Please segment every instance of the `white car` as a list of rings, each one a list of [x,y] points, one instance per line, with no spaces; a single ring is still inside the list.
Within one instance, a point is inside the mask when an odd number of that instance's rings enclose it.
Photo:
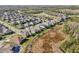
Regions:
[[[45,29],[45,26],[41,25],[39,26],[41,30]]]

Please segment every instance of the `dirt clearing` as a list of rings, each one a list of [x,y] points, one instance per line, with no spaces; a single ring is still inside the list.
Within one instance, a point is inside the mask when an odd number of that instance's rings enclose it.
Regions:
[[[32,43],[31,52],[36,53],[53,53],[51,52],[57,53],[61,53],[62,52],[59,48],[59,41],[60,43],[63,39],[64,41],[64,37],[63,33],[59,31],[60,29],[61,31],[62,27],[60,24],[59,26],[57,26],[53,29],[51,29],[46,33],[40,37],[34,42]]]

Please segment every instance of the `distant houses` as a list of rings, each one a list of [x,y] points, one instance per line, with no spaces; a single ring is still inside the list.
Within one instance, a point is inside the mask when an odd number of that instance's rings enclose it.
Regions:
[[[0,24],[0,35],[3,35],[13,33],[13,31],[4,26],[5,25]]]
[[[58,14],[58,17],[60,18],[56,19],[50,19],[46,17],[41,17],[29,15],[28,16],[23,14],[20,10],[18,11],[19,10],[14,11],[16,10],[12,10],[10,13],[10,10],[6,10],[8,11],[4,11],[2,17],[2,19],[9,22],[19,29],[24,29],[26,30],[19,32],[26,35],[28,35],[26,36],[32,35],[45,29],[45,28],[49,28],[50,26],[54,26],[56,24],[66,20],[68,17],[64,14]]]

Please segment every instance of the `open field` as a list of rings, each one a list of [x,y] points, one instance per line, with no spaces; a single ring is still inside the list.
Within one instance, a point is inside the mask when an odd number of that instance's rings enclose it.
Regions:
[[[62,52],[59,48],[59,44],[62,44],[60,43],[63,39],[64,40],[65,37],[64,36],[62,32],[60,32],[58,31],[62,29],[62,25],[58,25],[60,26],[57,26],[53,29],[51,29],[43,35],[37,39],[37,40],[32,43],[32,47],[27,48],[33,50],[30,52],[36,53],[40,53],[38,52],[44,53],[42,52],[47,53],[52,53],[50,52],[58,53],[56,52],[61,53]],[[28,49],[28,51],[29,51],[29,50]]]
[[[79,27],[78,29],[79,24],[78,26],[79,22],[78,22],[79,18],[77,17],[72,17],[70,21],[69,21],[65,24],[63,29],[65,34],[66,34],[66,38],[65,39],[62,43],[60,47],[61,50],[66,53],[78,53],[79,51],[79,47],[78,49],[79,45],[79,35],[78,37],[79,33],[78,35],[79,31]]]

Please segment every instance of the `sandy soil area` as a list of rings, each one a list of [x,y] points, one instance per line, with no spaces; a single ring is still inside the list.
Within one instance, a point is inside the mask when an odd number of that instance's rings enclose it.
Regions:
[[[62,29],[62,26],[58,26],[57,28],[49,30],[46,34],[42,35],[39,39],[36,40],[38,41],[33,42],[32,47],[31,49],[33,53],[43,53],[41,52],[46,53],[52,53],[52,52],[56,53],[60,53],[63,52],[59,49],[59,45],[58,45],[60,41],[64,40],[64,37],[62,33],[58,31]]]

